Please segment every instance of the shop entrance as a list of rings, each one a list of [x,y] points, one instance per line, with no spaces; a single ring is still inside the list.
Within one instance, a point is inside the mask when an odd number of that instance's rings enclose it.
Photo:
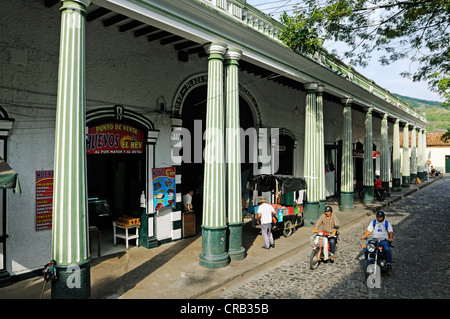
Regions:
[[[147,182],[147,171],[145,145],[146,131],[137,124],[114,120],[109,121],[98,121],[94,124],[89,123],[87,143],[87,166],[88,200],[91,252],[92,257],[100,256],[97,251],[101,251],[101,256],[125,250],[128,242],[130,248],[138,244],[135,240],[126,240],[120,236],[125,235],[128,227],[129,238],[137,233],[138,228],[126,226],[125,228],[117,226],[132,218],[140,218],[142,212],[140,200],[142,192],[146,192]],[[115,229],[113,225],[113,221],[118,221]],[[119,236],[114,236],[114,231]]]

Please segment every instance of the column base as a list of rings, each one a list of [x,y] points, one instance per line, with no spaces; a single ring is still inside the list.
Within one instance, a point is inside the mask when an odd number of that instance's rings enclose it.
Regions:
[[[228,265],[230,260],[228,253],[226,251],[226,237],[227,227],[222,227],[214,228],[210,227],[202,226],[202,251],[199,257],[199,264],[206,268],[219,268],[224,267]]]
[[[243,223],[241,222],[242,223],[229,224],[229,237],[228,254],[231,260],[243,260],[245,257],[245,249],[242,245],[242,231]]]
[[[410,187],[410,176],[402,176],[402,183],[401,187],[403,188],[407,188]]]
[[[363,191],[364,193],[363,198],[363,202],[368,203],[370,203],[374,201],[374,186],[363,186]]]
[[[422,181],[424,181],[424,172],[418,172],[417,175],[418,178]]]
[[[393,178],[392,183],[392,187],[391,191],[396,192],[400,192],[401,190],[401,179],[399,178]]]
[[[354,206],[354,193],[352,192],[341,192],[340,199],[339,210],[342,211],[353,211],[355,207]]]
[[[90,275],[90,259],[81,264],[63,265],[56,265],[57,279],[52,281],[51,290],[51,299],[85,299],[89,298],[91,294]]]
[[[417,174],[410,174],[410,184],[416,185],[417,183]]]
[[[304,203],[304,210],[303,214],[304,220],[304,226],[307,227],[313,227],[318,218],[319,218],[320,214],[319,208],[320,204],[319,202],[308,202]]]
[[[323,200],[319,200],[319,217],[320,215],[320,214],[325,212],[326,201],[324,198]]]

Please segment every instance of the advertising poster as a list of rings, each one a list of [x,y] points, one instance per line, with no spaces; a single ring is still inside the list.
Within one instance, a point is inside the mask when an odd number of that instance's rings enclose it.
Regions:
[[[87,148],[87,154],[142,154],[144,147],[144,132],[127,124],[121,123],[104,123],[88,128],[88,137],[86,142]]]
[[[50,229],[52,228],[52,215],[53,193],[53,170],[44,170],[40,171],[36,171],[36,231]]]
[[[168,167],[164,168],[156,168],[152,169],[153,195],[153,200],[154,212],[164,207],[170,206],[174,208],[176,207],[176,192],[175,171],[175,167]]]

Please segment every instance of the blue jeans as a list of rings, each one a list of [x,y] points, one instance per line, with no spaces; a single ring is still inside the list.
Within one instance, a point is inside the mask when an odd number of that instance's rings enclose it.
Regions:
[[[392,264],[392,253],[390,247],[390,243],[386,240],[382,240],[384,241],[380,242],[380,246],[382,246],[385,252],[387,261],[387,264]],[[368,256],[368,253],[367,248],[364,248],[364,252],[366,260],[367,260]]]
[[[329,237],[328,239],[330,246],[330,252],[333,256],[335,254],[336,244],[337,240],[336,237]]]

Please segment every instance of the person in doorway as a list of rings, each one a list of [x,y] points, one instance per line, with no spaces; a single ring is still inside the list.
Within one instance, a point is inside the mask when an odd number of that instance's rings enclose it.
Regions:
[[[336,215],[333,215],[332,212],[333,211],[331,206],[327,205],[325,208],[325,213],[320,216],[315,225],[313,231],[321,231],[325,232],[329,234],[330,254],[330,258],[331,262],[334,262],[337,239],[337,231],[339,228],[339,221]]]
[[[380,210],[376,213],[376,220],[370,223],[364,235],[361,236],[361,239],[365,239],[369,234],[373,232],[372,238],[382,239],[381,244],[386,253],[387,259],[387,265],[388,269],[392,267],[392,255],[391,251],[390,246],[393,240],[393,228],[390,222],[385,219],[385,215],[384,211]],[[366,260],[368,255],[367,248],[364,249]]]
[[[266,198],[261,196],[260,201],[260,205],[258,209],[257,217],[258,223],[262,224],[261,225],[262,235],[264,245],[262,248],[268,249],[275,247],[274,241],[272,233],[272,218],[276,216],[275,209],[270,205],[266,203]]]
[[[188,193],[183,196],[182,201],[183,208],[183,212],[191,212],[193,211],[192,198],[194,191],[192,190],[191,189]]]

